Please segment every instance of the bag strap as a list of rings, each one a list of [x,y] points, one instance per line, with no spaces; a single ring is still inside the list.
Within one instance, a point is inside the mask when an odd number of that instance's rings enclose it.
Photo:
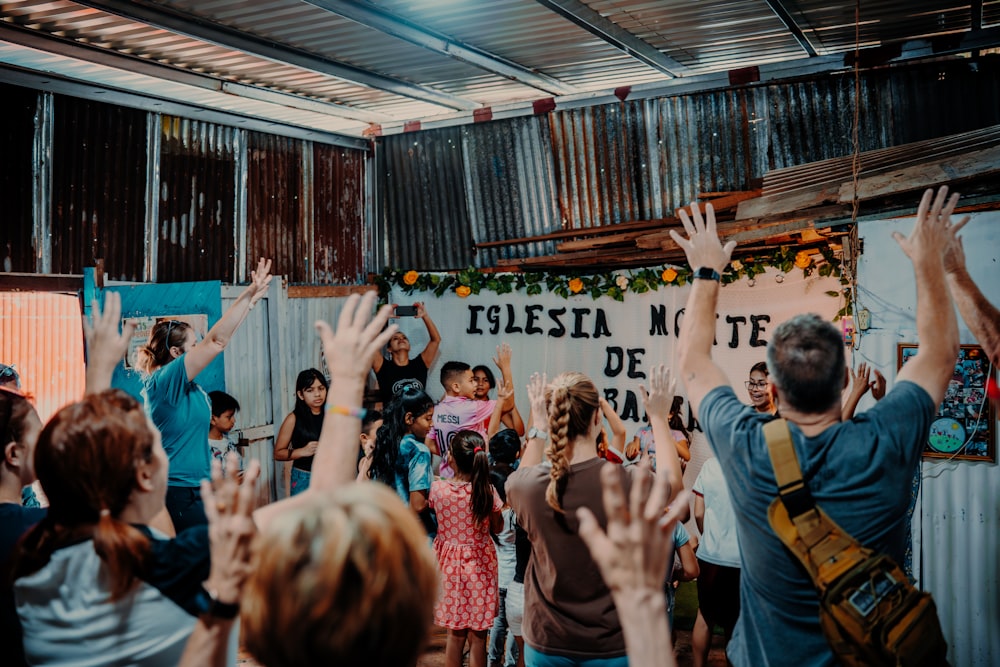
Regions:
[[[770,524],[778,536],[807,570],[821,594],[842,573],[863,560],[871,553],[844,531],[819,507],[803,479],[787,420],[777,419],[766,424],[763,429],[778,488],[779,497],[772,502],[768,514]]]

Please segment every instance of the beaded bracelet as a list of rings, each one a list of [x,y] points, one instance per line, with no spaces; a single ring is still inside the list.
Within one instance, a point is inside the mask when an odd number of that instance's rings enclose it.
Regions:
[[[366,409],[362,408],[337,405],[331,405],[326,408],[328,412],[348,416],[355,417],[363,421],[369,412]]]

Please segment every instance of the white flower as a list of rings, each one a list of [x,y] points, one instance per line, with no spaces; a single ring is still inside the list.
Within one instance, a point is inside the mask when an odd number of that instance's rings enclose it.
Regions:
[[[618,275],[615,281],[616,285],[623,291],[627,289],[629,282],[629,277],[622,275]]]

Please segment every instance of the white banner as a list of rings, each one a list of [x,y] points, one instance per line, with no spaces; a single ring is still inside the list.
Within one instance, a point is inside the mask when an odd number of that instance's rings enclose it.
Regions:
[[[646,381],[648,368],[657,363],[676,364],[676,340],[690,286],[664,288],[642,294],[626,292],[624,302],[581,295],[565,299],[550,293],[532,296],[517,292],[503,295],[487,292],[462,298],[451,292],[439,298],[428,292],[405,296],[397,287],[390,295],[390,301],[403,306],[422,300],[444,339],[428,377],[428,393],[437,400],[443,393],[438,371],[444,362],[454,360],[489,365],[500,378],[491,360],[499,343],[507,342],[513,347],[513,373],[518,406],[527,420],[527,400],[524,388],[532,372],[543,371],[552,376],[572,369],[589,375],[630,428],[645,420],[638,386]],[[825,293],[842,290],[838,278],[805,277],[799,272],[785,275],[771,268],[751,284],[745,279],[722,287],[713,357],[729,376],[739,396],[745,396],[744,382],[753,363],[764,360],[766,343],[776,326],[798,313],[814,312],[831,321],[841,306],[842,299]],[[411,340],[411,355],[419,354],[429,339],[421,321],[403,317],[396,321]]]

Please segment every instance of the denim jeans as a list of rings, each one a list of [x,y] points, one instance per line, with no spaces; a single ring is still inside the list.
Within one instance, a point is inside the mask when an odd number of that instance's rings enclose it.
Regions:
[[[513,633],[509,632],[506,616],[506,588],[499,588],[498,593],[499,610],[490,631],[488,649],[488,663],[491,667],[502,663],[506,667],[514,667],[517,656],[517,648],[514,640]]]
[[[306,490],[309,486],[311,475],[310,471],[305,471],[294,467],[291,469],[290,480],[290,496],[294,496]]]
[[[576,658],[546,654],[538,651],[525,644],[525,667],[628,667],[628,660],[627,656],[612,658]]]

